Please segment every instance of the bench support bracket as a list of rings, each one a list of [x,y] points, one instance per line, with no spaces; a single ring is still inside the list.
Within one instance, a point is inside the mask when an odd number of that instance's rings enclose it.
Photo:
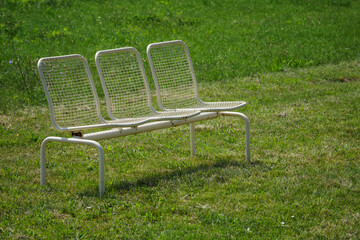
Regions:
[[[248,162],[252,161],[251,160],[250,149],[250,124],[248,119],[243,113],[235,112],[221,112],[221,115],[225,116],[229,116],[240,117],[244,120],[245,124],[246,140],[246,157]]]
[[[47,143],[52,141],[55,142],[61,142],[77,144],[81,144],[90,145],[96,147],[98,151],[99,155],[99,193],[101,197],[104,193],[104,160],[104,153],[103,149],[99,143],[95,141],[77,138],[73,138],[53,137],[48,137],[42,142],[41,147],[41,152],[40,156],[41,160],[41,166],[40,170],[41,180],[41,185],[45,187],[46,181],[46,147]]]

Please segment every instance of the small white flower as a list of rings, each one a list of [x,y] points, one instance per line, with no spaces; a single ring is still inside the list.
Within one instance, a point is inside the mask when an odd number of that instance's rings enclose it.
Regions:
[[[286,222],[281,222],[282,225],[286,224],[284,223]]]

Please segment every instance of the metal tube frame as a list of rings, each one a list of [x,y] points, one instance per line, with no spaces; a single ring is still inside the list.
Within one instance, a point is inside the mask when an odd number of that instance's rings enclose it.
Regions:
[[[194,157],[195,157],[195,128],[194,123],[190,123],[190,136],[191,152],[191,156]]]
[[[104,131],[85,134],[81,137],[66,138],[60,137],[48,137],[41,143],[41,166],[40,170],[41,174],[41,185],[45,187],[46,181],[46,146],[48,142],[60,142],[90,145],[96,147],[99,153],[99,193],[101,197],[104,193],[105,188],[104,173],[104,152],[102,146],[95,140],[103,140],[123,136],[131,135],[155,130],[164,128],[168,128],[188,124],[190,124],[190,133],[191,153],[191,157],[195,156],[195,128],[194,123],[200,121],[212,119],[222,116],[231,116],[240,117],[245,121],[246,139],[246,158],[250,163],[250,126],[248,118],[244,114],[237,112],[204,112],[199,115],[187,119],[166,121],[160,121],[148,123],[135,127],[117,128]]]
[[[250,123],[247,117],[243,113],[235,112],[221,112],[221,115],[224,116],[229,116],[240,117],[244,120],[245,124],[246,140],[246,157],[248,162],[250,163],[251,159],[250,150]]]
[[[55,142],[63,142],[77,144],[81,144],[90,145],[96,147],[98,151],[99,155],[99,193],[101,197],[104,193],[105,187],[104,174],[105,170],[104,169],[104,153],[103,149],[99,143],[95,141],[78,138],[70,138],[56,137],[50,136],[52,137],[48,137],[42,142],[41,147],[41,152],[40,156],[41,160],[41,174],[40,172],[41,180],[41,185],[45,187],[46,181],[46,147],[47,143],[52,141]]]

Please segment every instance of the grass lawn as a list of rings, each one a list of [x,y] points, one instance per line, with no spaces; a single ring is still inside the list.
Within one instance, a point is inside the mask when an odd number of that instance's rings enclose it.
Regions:
[[[129,46],[137,48],[143,57],[148,76],[151,77],[146,59],[146,47],[149,43],[179,39],[185,41],[189,47],[198,79],[203,82],[231,80],[236,78],[250,76],[254,74],[281,71],[290,68],[300,68],[352,60],[360,58],[360,1],[344,0],[205,0],[194,1],[156,0],[141,1],[125,0],[87,0],[0,0],[0,70],[0,90],[4,97],[0,99],[0,112],[6,112],[12,109],[32,105],[47,104],[35,65],[39,58],[77,53],[82,55],[88,59],[92,72],[96,73],[94,58],[96,51]],[[100,84],[97,80],[98,93],[102,94]],[[93,74],[96,81],[98,75]]]
[[[261,74],[257,76],[234,80],[223,85],[214,82],[201,84],[200,94],[208,100],[225,99],[247,99],[248,105],[242,111],[250,117],[252,140],[252,164],[247,163],[245,159],[244,129],[242,121],[235,118],[221,118],[196,124],[197,157],[190,158],[188,126],[162,130],[101,142],[105,150],[106,192],[104,197],[98,198],[98,171],[96,150],[89,147],[54,143],[49,144],[47,169],[48,181],[46,188],[40,188],[39,163],[39,149],[41,141],[48,135],[61,135],[51,126],[48,110],[44,107],[31,107],[1,115],[1,149],[0,174],[2,181],[0,187],[1,201],[0,205],[1,233],[2,238],[81,238],[90,239],[105,238],[210,239],[275,238],[356,239],[360,237],[359,231],[360,213],[359,163],[360,125],[358,104],[360,99],[360,61],[352,61],[338,64],[288,71],[283,73]]]
[[[0,239],[266,239],[360,239],[360,233],[360,53],[360,2],[347,0],[311,0],[199,1],[132,1],[0,0],[0,92]],[[152,42],[183,39],[188,45],[200,85],[200,96],[206,101],[244,100],[249,104],[240,110],[250,118],[252,163],[246,162],[244,125],[241,119],[226,117],[195,124],[197,156],[190,158],[189,127],[184,126],[99,142],[105,149],[105,196],[98,197],[98,158],[96,150],[86,146],[52,143],[48,144],[47,183],[45,188],[40,187],[40,143],[48,136],[70,136],[66,133],[60,133],[52,127],[44,93],[37,74],[36,63],[40,57],[78,53],[87,57],[99,94],[101,89],[93,58],[97,50],[129,46],[137,47],[144,59],[150,83],[151,77],[145,57],[145,46]]]

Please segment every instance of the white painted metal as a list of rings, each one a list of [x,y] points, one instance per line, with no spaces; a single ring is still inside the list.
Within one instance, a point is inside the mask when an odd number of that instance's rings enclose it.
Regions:
[[[158,116],[145,116],[117,118],[111,121],[106,121],[101,115],[99,101],[86,59],[80,55],[75,54],[64,56],[41,58],[38,62],[38,68],[50,109],[52,123],[59,131],[80,131],[94,128],[135,127],[146,122],[161,119],[185,119],[200,114],[200,112],[195,110],[177,111],[169,111],[161,113],[156,113]],[[41,184],[45,186],[45,154],[46,144],[50,141],[55,141],[72,143],[89,144],[98,148],[99,154],[99,191],[101,196],[104,191],[104,160],[103,151],[100,145],[94,141],[78,138],[70,138],[48,137],[43,142],[41,148]],[[140,107],[142,107],[139,101],[134,104]],[[147,104],[151,104],[149,96]],[[149,113],[150,105],[147,107]],[[127,98],[127,101],[131,100]]]
[[[105,186],[104,185],[105,181],[104,180],[104,153],[103,149],[99,143],[95,141],[77,138],[73,138],[53,137],[48,137],[42,142],[41,147],[41,175],[41,185],[45,187],[46,181],[46,147],[47,143],[51,141],[58,142],[62,142],[76,144],[81,144],[90,145],[96,147],[98,151],[99,155],[99,193],[101,197],[104,193]]]
[[[118,128],[105,131],[84,134],[83,139],[96,140],[98,141],[101,140],[118,137],[148,132],[155,130],[166,128],[174,127],[187,124],[190,124],[190,130],[191,151],[193,157],[195,154],[195,128],[193,123],[207,120],[216,118],[220,116],[228,116],[239,117],[243,119],[245,123],[246,141],[246,157],[249,162],[251,161],[250,148],[250,124],[248,118],[244,114],[237,112],[204,112],[199,115],[186,119],[181,120],[165,121],[160,121],[148,123],[134,127]]]
[[[194,123],[190,123],[190,138],[191,152],[191,156],[194,157],[195,155],[195,128]]]
[[[244,114],[235,112],[222,112],[240,108],[246,105],[246,102],[242,101],[222,102],[204,102],[199,98],[197,82],[193,66],[188,48],[184,42],[180,40],[176,40],[172,41],[148,44],[147,50],[147,54],[153,78],[155,83],[158,103],[160,108],[166,110],[175,108],[176,109],[194,109],[199,110],[202,112],[219,112],[224,116],[239,116],[244,119],[246,126],[246,147],[247,159],[250,163],[250,127],[248,118]],[[194,131],[190,126],[190,134],[192,153],[195,153],[194,140]]]
[[[132,74],[124,76],[128,79],[134,77],[143,81],[142,91],[145,95],[140,97],[141,103],[138,102],[132,103],[133,99],[123,102],[123,109],[131,105],[128,110],[130,115],[123,115],[116,110],[108,112],[114,119],[111,121],[107,121],[101,116],[98,98],[96,92],[86,60],[81,55],[70,55],[57,57],[43,58],[38,61],[38,68],[47,98],[51,114],[51,119],[53,124],[58,130],[65,131],[79,131],[94,128],[114,128],[109,130],[85,134],[79,137],[68,138],[56,137],[47,137],[41,145],[41,185],[44,186],[46,182],[46,144],[51,141],[90,145],[96,147],[99,153],[99,192],[102,196],[104,192],[104,152],[100,144],[94,140],[100,140],[152,131],[158,129],[167,128],[186,124],[190,124],[190,129],[191,155],[195,156],[195,130],[194,123],[200,121],[216,118],[220,116],[238,116],[244,119],[246,126],[246,150],[247,160],[250,161],[250,126],[247,117],[241,113],[212,111],[200,113],[198,110],[189,110],[157,112],[152,108],[149,87],[145,75],[140,57],[135,49],[136,63],[137,64],[126,62],[125,69],[128,63],[132,66],[126,70]],[[101,75],[107,101],[111,102],[116,93],[110,93],[108,83],[105,84],[104,79]],[[137,111],[135,106],[146,107],[149,109],[139,111],[135,115],[131,115],[131,111]],[[117,90],[121,85],[111,84],[111,88]],[[102,75],[104,69],[99,64],[99,60],[96,61]],[[124,52],[129,51],[134,53],[134,48],[125,48]],[[107,103],[111,110],[115,108],[109,103]],[[113,70],[112,74],[117,75],[117,70]]]
[[[128,121],[132,121],[132,119],[143,119],[142,123],[158,120],[170,120],[186,118],[194,116],[200,113],[198,110],[177,110],[158,112],[153,109],[151,98],[151,94],[143,65],[140,55],[136,49],[131,47],[123,48],[99,51],[96,53],[95,60],[99,75],[105,94],[107,105],[108,115],[114,120],[121,119],[125,119]]]
[[[251,161],[250,148],[250,124],[248,119],[243,113],[235,112],[221,112],[221,115],[224,116],[231,116],[240,117],[244,120],[245,124],[246,140],[246,157],[249,162]]]
[[[147,48],[147,54],[156,89],[158,104],[160,108],[165,110],[174,109],[194,109],[202,111],[207,111],[211,112],[216,111],[225,111],[237,109],[246,105],[246,102],[242,101],[220,102],[203,102],[198,95],[198,86],[193,66],[187,46],[183,41],[177,40],[173,41],[149,44]]]
[[[38,61],[38,68],[40,76],[46,95],[51,115],[52,122],[55,128],[61,131],[74,131],[98,128],[136,126],[145,122],[147,118],[127,119],[119,119],[111,121],[107,121],[101,116],[99,101],[96,91],[86,59],[80,55],[71,55],[54,57],[42,58]]]
[[[66,138],[60,137],[48,137],[42,142],[41,147],[40,154],[41,164],[40,173],[41,185],[45,187],[46,181],[46,147],[49,142],[62,142],[76,144],[81,144],[90,145],[96,147],[99,153],[99,194],[102,196],[104,193],[105,186],[104,188],[104,152],[100,144],[93,140],[103,140],[117,137],[130,135],[166,128],[187,124],[193,122],[205,120],[218,117],[220,115],[217,113],[203,113],[203,114],[187,119],[176,120],[168,121],[161,121],[148,123],[134,127],[119,128],[110,130],[85,134],[81,137]]]
[[[173,127],[187,124],[211,119],[216,118],[221,115],[220,113],[212,112],[208,112],[206,113],[202,113],[199,115],[190,118],[178,120],[164,121],[160,121],[152,122],[144,124],[134,127],[118,128],[104,131],[85,134],[83,135],[83,139],[96,140],[101,140],[118,137],[136,134],[145,132],[149,132],[154,130]]]
[[[55,57],[41,58],[38,62],[38,68],[41,80],[43,84],[51,114],[51,119],[54,127],[61,131],[72,130],[76,130],[88,128],[93,128],[105,123],[105,122],[100,113],[99,101],[96,92],[86,60],[80,55],[71,55]]]

